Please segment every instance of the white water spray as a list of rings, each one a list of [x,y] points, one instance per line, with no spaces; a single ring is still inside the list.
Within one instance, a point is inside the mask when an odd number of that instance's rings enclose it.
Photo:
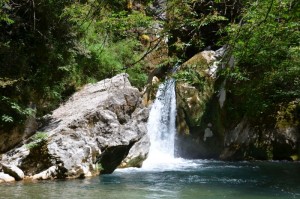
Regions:
[[[175,83],[175,79],[170,79],[165,82],[159,86],[158,91],[156,95],[156,99],[152,106],[149,117],[147,126],[151,144],[148,158],[143,164],[143,168],[149,169],[153,168],[157,168],[162,166],[171,165],[170,163],[174,162],[174,145],[176,130],[176,104]]]

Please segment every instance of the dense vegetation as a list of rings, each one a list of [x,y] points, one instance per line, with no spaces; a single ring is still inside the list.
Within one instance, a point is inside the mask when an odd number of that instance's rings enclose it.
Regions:
[[[236,60],[236,67],[227,69],[221,73],[219,77],[228,79],[228,89],[233,100],[228,103],[228,108],[241,117],[245,114],[252,118],[269,117],[274,120],[278,119],[277,112],[291,105],[289,121],[299,117],[300,81],[300,37],[299,33],[300,21],[299,1],[295,0],[204,0],[170,0],[165,4],[158,0],[110,0],[27,0],[1,0],[0,9],[0,129],[8,129],[22,123],[27,116],[36,112],[39,117],[49,112],[82,85],[109,77],[121,72],[129,73],[133,84],[141,88],[146,84],[148,74],[154,69],[149,67],[149,55],[155,56],[155,52],[161,56],[167,55],[167,59],[163,58],[154,61],[157,67],[169,67],[176,63],[182,63],[201,50],[209,48],[216,49],[226,44],[229,48],[229,54],[233,54]],[[159,47],[167,46],[165,52]]]
[[[18,123],[22,123],[27,116],[34,113],[36,108],[38,116],[46,114],[82,85],[109,77],[126,70],[131,76],[132,82],[139,87],[143,86],[146,76],[141,67],[143,62],[136,62],[141,57],[145,47],[139,41],[139,34],[147,29],[152,21],[143,13],[129,9],[126,1],[90,1],[50,0],[45,1],[33,0],[25,1],[21,0],[13,1],[1,1],[0,10],[0,60],[1,64],[0,71],[0,116],[1,128],[10,128]],[[134,31],[141,28],[140,32]]]
[[[273,124],[277,122],[279,126],[282,122],[294,125],[299,124],[300,112],[300,37],[299,27],[300,9],[298,1],[288,0],[279,1],[277,0],[267,0],[265,1],[256,1],[246,4],[241,18],[238,23],[234,23],[227,27],[229,44],[232,48],[232,52],[237,61],[235,69],[227,69],[227,76],[231,81],[229,88],[235,97],[231,106],[233,112],[241,114],[246,114],[252,121]]]

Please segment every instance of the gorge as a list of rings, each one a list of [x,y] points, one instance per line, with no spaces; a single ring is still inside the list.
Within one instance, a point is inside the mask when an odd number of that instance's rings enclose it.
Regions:
[[[81,1],[1,0],[0,8],[0,198],[138,198],[183,198],[281,199],[300,198],[300,66],[299,30],[300,24],[299,1],[295,0],[195,0],[191,1],[175,0],[87,0]]]
[[[91,151],[91,155],[85,151],[93,142],[93,138],[83,137],[79,140],[90,141],[83,145],[78,144],[76,130],[67,130],[64,126],[64,133],[55,135],[53,130],[48,139],[48,152],[53,153],[51,147],[60,136],[68,136],[72,147],[67,149],[66,137],[63,145],[57,145],[56,153],[58,158],[60,148],[65,147],[65,152],[71,154],[75,148],[76,155],[71,159],[61,155],[60,165],[39,174],[41,180],[44,175],[53,178],[62,178],[57,174],[59,166],[64,167],[65,177],[78,178],[77,180],[65,180],[45,181],[41,183],[30,183],[26,181],[18,181],[13,184],[0,184],[1,198],[21,198],[25,196],[31,198],[39,198],[43,197],[52,198],[63,197],[68,199],[81,197],[90,198],[118,198],[126,196],[132,198],[201,198],[216,199],[222,197],[245,199],[269,199],[278,198],[285,199],[296,198],[300,197],[299,162],[260,162],[256,161],[230,162],[200,159],[186,159],[175,157],[176,145],[174,146],[176,134],[175,120],[176,112],[175,81],[170,79],[158,87],[157,97],[151,108],[150,113],[142,113],[146,110],[141,106],[131,115],[140,123],[139,129],[148,128],[149,138],[145,137],[143,132],[136,138],[132,147],[128,140],[129,147],[125,145],[127,139],[120,141],[121,145],[115,140],[115,144],[100,148],[98,153]],[[98,133],[94,135],[98,140],[92,151],[107,138],[105,136],[114,126],[113,118],[120,121],[127,116],[120,113],[115,115],[107,110],[106,115],[96,111],[98,120],[95,118],[86,125],[85,120],[75,120],[77,131],[93,133],[92,131],[84,128],[88,127],[97,128]],[[115,93],[119,88],[131,89],[126,79],[126,75],[122,74],[104,82],[98,83],[96,87],[90,85],[71,98],[69,103],[76,104],[76,99],[81,99],[86,102],[85,94],[92,95],[92,99],[96,102],[96,96],[105,91],[101,85]],[[134,165],[130,163],[136,156],[139,160],[146,158],[145,154],[141,153],[141,145],[147,146],[143,153],[149,153],[141,168],[128,167],[116,169],[112,174],[108,174],[113,162],[117,161],[124,167],[128,164],[139,167],[141,163]],[[94,164],[93,157],[103,163],[105,173],[97,177],[89,177],[84,169],[93,169],[85,164]],[[2,161],[11,159],[16,163],[21,162],[21,167],[28,176],[28,172],[23,165],[27,164],[18,153],[26,151],[24,147],[2,156]],[[112,106],[112,99],[123,101],[122,97],[118,91],[118,97],[109,99],[109,110],[117,110],[118,106]],[[49,129],[57,129],[57,122],[52,122]],[[126,131],[126,135],[133,135],[133,126]],[[83,148],[87,156],[80,157],[80,152]],[[75,129],[73,119],[69,126]],[[131,125],[135,124],[131,119],[127,118]],[[31,164],[31,173],[35,165]],[[127,92],[127,97],[134,97]],[[37,162],[35,164],[45,164],[44,162]],[[31,161],[38,161],[42,159],[33,159]],[[71,108],[66,103],[64,107]],[[76,105],[76,112],[80,108]],[[121,109],[126,111],[126,106]],[[105,124],[100,122],[110,121]],[[142,123],[148,120],[148,124]],[[149,151],[149,139],[151,143]],[[103,137],[99,136],[103,132]],[[121,158],[125,158],[122,163]],[[99,156],[102,152],[103,156]],[[108,161],[109,165],[104,161]],[[81,165],[81,169],[77,169]]]
[[[121,74],[109,80],[105,80],[94,85],[88,85],[81,91],[72,96],[67,103],[54,112],[50,118],[53,118],[45,130],[49,129],[47,140],[36,149],[30,149],[24,145],[1,156],[2,169],[6,172],[7,164],[16,165],[23,169],[25,175],[25,181],[18,181],[14,184],[0,183],[1,197],[5,198],[12,197],[17,198],[26,196],[30,198],[39,198],[43,197],[52,198],[62,197],[67,198],[99,198],[99,194],[105,198],[118,198],[126,196],[132,198],[197,198],[202,197],[212,199],[223,197],[247,199],[296,198],[300,196],[298,162],[226,162],[217,160],[191,159],[180,158],[176,152],[176,136],[176,112],[175,81],[170,79],[160,85],[150,111],[142,105],[140,96],[130,85],[125,74]],[[105,106],[98,104],[94,114],[88,102],[85,107],[89,113],[79,110],[78,103],[92,100],[97,103],[99,95],[104,100],[106,95],[110,97],[103,101]],[[28,183],[26,179],[64,179],[67,178],[79,178],[72,181],[66,180],[45,181],[41,183]],[[122,168],[117,169],[111,174],[105,174],[113,171],[119,164]],[[96,162],[100,163],[102,168],[96,169]],[[63,118],[52,120],[62,113]],[[96,177],[88,177],[99,173],[103,174]],[[38,159],[31,154],[40,154]],[[68,149],[67,138],[71,144]],[[31,176],[35,171],[41,172]],[[148,128],[149,137],[145,134]],[[111,93],[115,93],[118,95],[113,97]],[[121,87],[124,95],[119,92]],[[206,136],[207,141],[212,136]],[[48,170],[42,171],[43,167]]]
[[[92,176],[99,173],[104,174],[113,172],[116,168],[137,167],[147,168],[156,167],[170,166],[169,162],[176,161],[176,157],[188,159],[243,160],[268,159],[283,160],[296,160],[299,147],[297,126],[288,126],[272,129],[268,129],[262,126],[260,130],[244,117],[238,118],[229,125],[225,123],[227,115],[232,114],[228,110],[228,101],[233,99],[226,95],[226,81],[217,79],[215,73],[222,69],[222,64],[215,64],[224,56],[225,48],[214,51],[204,51],[196,55],[179,67],[177,72],[172,75],[175,79],[171,78],[160,84],[154,81],[150,86],[154,88],[158,85],[156,97],[152,105],[146,107],[140,91],[130,85],[127,74],[121,74],[94,84],[87,85],[81,90],[74,94],[69,100],[50,115],[44,118],[44,124],[35,135],[23,139],[16,148],[2,154],[0,158],[3,170],[10,165],[20,167],[27,177],[34,179],[78,178]],[[202,80],[201,87],[193,82],[184,82],[181,75],[191,67]],[[256,133],[256,131],[265,132],[264,134]],[[160,165],[164,161],[168,165]]]

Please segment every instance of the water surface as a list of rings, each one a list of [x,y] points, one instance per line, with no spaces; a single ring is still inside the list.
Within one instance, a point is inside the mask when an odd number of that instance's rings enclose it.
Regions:
[[[176,198],[193,199],[191,198],[216,199],[226,198],[233,199],[277,199],[300,198],[300,163],[274,162],[244,162],[232,163],[217,161],[207,161],[199,160],[189,161],[183,160],[176,163],[172,166],[148,169],[119,169],[110,175],[104,175],[88,179],[69,180],[44,181],[36,183],[29,183],[19,182],[12,184],[0,184],[0,198],[65,198],[63,199],[83,198],[124,199],[122,198],[135,199]]]

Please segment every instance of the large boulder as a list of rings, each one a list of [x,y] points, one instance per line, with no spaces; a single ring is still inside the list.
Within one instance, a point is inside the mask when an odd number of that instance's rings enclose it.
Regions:
[[[195,55],[181,66],[175,75],[177,78],[176,90],[177,106],[177,123],[176,150],[177,156],[188,158],[218,158],[223,146],[223,129],[219,124],[219,120],[218,116],[221,108],[218,103],[217,95],[220,95],[220,88],[216,87],[217,75],[217,71],[222,65],[217,63],[222,57],[226,48],[222,48],[217,51],[204,51]],[[226,93],[223,88],[222,103],[224,103],[224,96]],[[210,117],[209,113],[214,115],[214,117]]]
[[[4,173],[8,174],[13,177],[17,180],[22,180],[24,177],[24,173],[21,169],[14,165],[1,164],[2,168],[4,172]]]
[[[76,93],[64,104],[57,109],[53,111],[52,115],[48,116],[48,124],[38,131],[39,132],[28,140],[26,144],[18,148],[12,150],[2,155],[1,162],[6,163],[13,164],[21,168],[25,173],[25,175],[32,175],[36,179],[63,178],[75,178],[89,176],[99,173],[110,173],[114,171],[128,155],[129,151],[133,148],[137,150],[143,150],[143,156],[136,152],[138,158],[142,157],[141,161],[146,158],[149,148],[149,144],[145,144],[143,149],[134,146],[142,140],[145,142],[147,135],[146,125],[148,116],[148,109],[143,106],[141,102],[141,96],[139,90],[131,86],[128,80],[127,74],[120,74],[110,79],[106,79],[94,84],[89,84]],[[137,158],[134,155],[129,157],[133,159]],[[140,161],[138,164],[129,166],[140,166]]]

